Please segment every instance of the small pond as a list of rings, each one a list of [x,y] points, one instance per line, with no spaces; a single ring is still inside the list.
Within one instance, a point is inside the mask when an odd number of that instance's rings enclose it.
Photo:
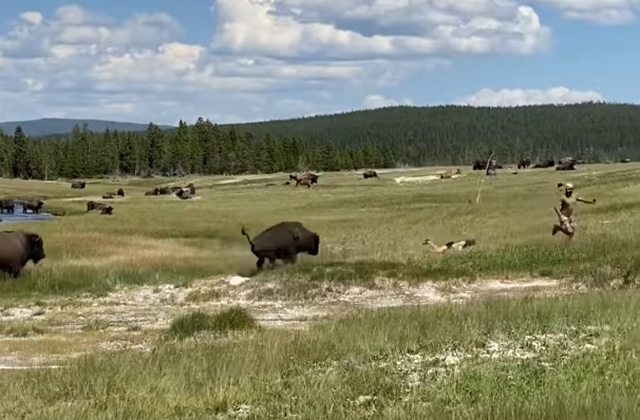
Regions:
[[[19,210],[16,209],[15,213],[7,213],[5,212],[0,214],[0,225],[6,224],[17,223],[44,222],[53,220],[54,216],[49,213],[44,212],[35,214],[29,213],[23,213],[21,209]]]

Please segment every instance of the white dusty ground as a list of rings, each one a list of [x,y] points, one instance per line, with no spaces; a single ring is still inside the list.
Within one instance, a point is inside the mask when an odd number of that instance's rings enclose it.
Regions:
[[[61,365],[65,356],[76,356],[88,352],[116,350],[131,348],[148,351],[156,335],[152,332],[165,329],[176,316],[198,309],[213,312],[238,304],[248,309],[264,327],[304,328],[312,321],[364,309],[455,302],[461,303],[483,296],[513,296],[525,294],[550,295],[571,292],[557,281],[544,279],[516,281],[491,281],[440,287],[436,284],[426,283],[412,287],[405,284],[382,280],[376,289],[356,287],[342,288],[326,285],[314,299],[304,301],[269,299],[270,293],[262,293],[275,285],[256,280],[233,276],[207,279],[195,282],[189,287],[176,287],[171,285],[135,287],[120,290],[103,297],[87,297],[39,302],[40,306],[9,307],[0,311],[0,325],[27,324],[43,326],[45,334],[30,334],[22,338],[10,335],[0,336],[0,369],[20,369],[39,366],[54,367]],[[46,348],[45,341],[76,341],[69,352],[58,352],[60,357],[38,354],[37,347]]]

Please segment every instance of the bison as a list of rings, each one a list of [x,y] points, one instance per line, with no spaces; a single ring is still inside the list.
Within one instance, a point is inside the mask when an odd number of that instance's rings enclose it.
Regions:
[[[93,201],[89,201],[88,203],[87,201],[87,212],[94,210],[98,210],[100,211],[102,215],[112,215],[113,209],[113,207],[104,203],[97,202]]]
[[[307,229],[299,222],[282,222],[267,229],[261,233],[252,240],[243,225],[242,229],[242,233],[247,239],[251,247],[251,251],[258,259],[256,264],[258,271],[262,270],[265,260],[268,259],[271,269],[279,258],[286,263],[294,264],[297,259],[297,254],[304,253],[315,256],[319,253],[320,238],[318,234]]]
[[[38,234],[29,232],[17,231],[0,232],[0,271],[8,274],[16,278],[20,275],[23,268],[31,259],[35,265],[46,257],[42,238]]]
[[[109,193],[105,193],[102,197],[104,199],[114,199],[116,195],[113,193],[111,192],[107,192]]]
[[[26,201],[22,203],[23,209],[23,213],[27,213],[27,210],[31,210],[32,213],[39,213],[39,212],[42,208],[44,204],[45,203],[40,200],[39,199],[35,201]]]
[[[116,195],[121,197],[125,197],[125,193],[123,189],[121,188],[119,188],[116,193]]]
[[[373,178],[378,178],[378,176],[377,172],[373,170],[368,170],[370,171],[366,171],[363,173],[363,177],[364,179]]]
[[[308,178],[303,179],[299,180],[298,180],[296,184],[296,188],[299,185],[308,186],[306,187],[311,188],[313,182]]]
[[[176,192],[176,196],[183,200],[191,199],[192,197],[190,190],[185,188],[186,189],[180,189],[180,190]]]
[[[524,158],[520,160],[517,166],[518,169],[528,169],[531,165],[531,160],[527,158]]]
[[[191,196],[195,196],[196,194],[196,188],[194,184],[192,183],[190,183],[184,188],[188,189]]]
[[[76,181],[71,184],[71,188],[74,189],[84,189],[86,186],[86,182],[84,181]]]
[[[631,160],[627,158],[628,159],[623,159],[619,162],[624,163],[630,163],[631,161]]]
[[[15,207],[13,200],[7,200],[0,200],[0,213],[4,212],[6,210],[8,214],[9,213],[14,213]]]
[[[563,171],[572,170],[576,170],[575,165],[576,164],[572,162],[570,163],[566,163],[560,164],[556,166],[556,170]]]
[[[479,161],[481,160],[476,160],[472,168],[474,170],[486,170],[487,168],[487,160]],[[495,160],[491,160],[489,164],[489,169],[503,169],[502,165],[499,165]]]
[[[550,168],[554,167],[555,163],[554,160],[549,160],[545,162],[536,163],[533,167],[534,169],[545,168]]]

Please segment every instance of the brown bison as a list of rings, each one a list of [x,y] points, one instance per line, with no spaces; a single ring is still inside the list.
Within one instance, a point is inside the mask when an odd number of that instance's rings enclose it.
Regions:
[[[555,166],[555,164],[554,160],[549,160],[547,161],[534,164],[533,169],[546,168],[551,168]]]
[[[373,178],[378,178],[378,176],[377,172],[373,170],[368,170],[370,171],[366,171],[363,173],[363,177],[364,179]]]
[[[116,193],[116,195],[121,197],[125,197],[125,193],[123,189],[121,188],[119,188]]]
[[[306,178],[304,179],[298,180],[296,184],[296,188],[299,185],[307,186],[310,189],[313,183],[310,178]]]
[[[476,160],[472,168],[474,170],[486,170],[487,168],[487,160]],[[496,160],[492,160],[489,164],[489,169],[492,170],[498,169],[502,169],[503,167],[496,162]]]
[[[183,200],[191,199],[192,197],[190,190],[185,188],[186,189],[180,189],[180,190],[176,192],[176,196]]]
[[[28,232],[18,231],[6,231],[0,233],[0,271],[17,278],[26,264],[31,260],[35,265],[46,257],[42,238],[37,234]]]
[[[575,170],[576,170],[575,165],[575,163],[564,163],[556,166],[556,170],[562,171]]]
[[[318,234],[307,229],[300,222],[282,222],[267,229],[252,239],[251,239],[243,225],[241,232],[247,239],[251,247],[251,251],[258,259],[256,265],[259,271],[261,270],[267,258],[272,269],[277,259],[293,264],[297,261],[297,254],[304,253],[315,256],[319,253],[320,238]]]
[[[192,183],[190,183],[184,188],[188,189],[191,196],[195,196],[196,194],[196,188],[194,184]]]
[[[15,209],[15,205],[13,200],[0,200],[0,213],[4,212],[6,209],[7,213],[14,213]]]
[[[39,213],[39,212],[42,208],[44,204],[45,203],[40,200],[39,199],[35,201],[26,201],[22,203],[23,209],[23,213],[27,213],[28,210],[31,210],[32,213]]]
[[[303,174],[299,174],[297,178],[296,179],[296,187],[300,184],[306,185],[317,184],[318,182],[319,176],[315,174],[309,173],[305,173]]]
[[[520,160],[517,166],[518,169],[528,169],[531,165],[531,160],[527,158],[524,158]]]
[[[102,197],[104,199],[114,199],[116,195],[117,194],[115,194],[111,192],[107,192],[109,193],[105,193]]]
[[[74,189],[84,189],[86,186],[86,182],[84,181],[76,181],[71,184],[71,188]]]
[[[98,210],[100,211],[102,215],[112,215],[113,213],[113,207],[103,203],[93,201],[89,201],[88,203],[87,201],[87,212],[94,210]]]

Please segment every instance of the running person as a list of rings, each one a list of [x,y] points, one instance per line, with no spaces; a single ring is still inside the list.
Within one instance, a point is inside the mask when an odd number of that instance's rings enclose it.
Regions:
[[[573,196],[573,185],[569,183],[565,184],[557,184],[560,189],[563,185],[565,189],[564,195],[561,198],[561,205],[559,211],[555,206],[554,209],[559,219],[559,223],[553,226],[552,235],[556,235],[559,230],[569,237],[569,239],[573,238],[575,231],[573,213],[575,205],[578,202],[589,204],[596,204],[596,199],[590,200],[586,200],[578,196]]]

